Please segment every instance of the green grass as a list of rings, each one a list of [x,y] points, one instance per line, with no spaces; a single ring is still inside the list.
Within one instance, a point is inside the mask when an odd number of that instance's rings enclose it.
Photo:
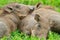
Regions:
[[[29,36],[25,34],[21,33],[17,30],[18,31],[12,32],[10,37],[6,37],[6,36],[1,39],[2,40],[39,40],[41,39],[35,36],[33,37],[34,36]],[[47,40],[60,40],[60,35],[56,33],[50,32],[49,33],[48,37],[49,35],[49,39]],[[42,40],[44,40],[43,38]]]
[[[28,5],[34,5],[39,2],[40,2],[45,5],[49,5],[55,7],[56,11],[60,12],[60,0],[0,0],[0,7],[2,7],[7,4],[9,3],[16,2]],[[20,31],[14,31],[16,32],[12,32],[10,37],[9,38],[5,37],[4,37],[1,39],[0,40],[10,40],[8,39],[13,40],[39,40],[41,38],[30,36],[26,36],[28,35],[18,32]],[[52,32],[49,32],[48,38],[49,36],[48,40],[60,40],[60,35],[56,33]]]

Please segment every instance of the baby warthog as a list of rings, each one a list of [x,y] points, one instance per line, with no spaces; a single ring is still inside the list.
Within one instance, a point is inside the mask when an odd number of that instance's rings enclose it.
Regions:
[[[41,38],[43,37],[46,38],[49,30],[50,28],[50,23],[48,22],[50,22],[47,18],[42,16],[43,15],[38,14],[34,14],[35,12],[35,11],[30,15],[29,15],[22,20],[21,23],[20,28],[19,28],[21,32],[26,33],[28,35],[37,36]],[[36,11],[37,11],[37,10],[36,9]]]
[[[16,3],[13,3],[9,4],[3,7],[3,9],[5,12],[14,13],[17,15],[22,19],[23,18],[29,14],[31,14],[33,12],[34,8],[34,6],[27,5]]]
[[[0,38],[4,36],[9,36],[11,32],[15,31],[17,28],[19,24],[20,20],[18,17],[19,16],[14,15],[16,14],[10,13],[12,14],[8,14],[0,16]]]
[[[25,33],[29,35],[37,36],[41,38],[44,37],[45,39],[46,40],[46,39],[48,36],[48,34],[50,30],[60,33],[60,21],[59,17],[60,19],[60,14],[57,12],[51,9],[49,8],[51,7],[47,8],[45,7],[47,6],[43,7],[42,7],[32,12],[33,13],[24,18],[21,22],[20,29],[19,27],[20,31],[23,31],[21,32]]]
[[[7,35],[8,36],[11,32],[16,30],[19,25],[20,19],[24,18],[26,16],[31,13],[34,9],[34,7],[32,6],[20,4],[16,3],[11,3],[13,4],[9,4],[2,8],[2,10],[0,10],[1,11],[0,22],[0,30],[1,28],[0,33],[0,37],[4,37],[2,36]]]
[[[36,10],[40,10],[36,12],[39,13],[40,15],[43,15],[44,17],[47,17],[47,19],[51,20],[52,22],[51,22],[52,23],[51,25],[53,26],[51,28],[52,31],[57,32],[60,34],[60,25],[59,24],[60,24],[60,19],[59,18],[60,18],[60,14],[57,12],[56,11],[52,10],[53,8],[49,6],[41,7],[41,9],[40,8]],[[40,4],[38,7],[42,4]],[[51,10],[50,9],[51,9]]]

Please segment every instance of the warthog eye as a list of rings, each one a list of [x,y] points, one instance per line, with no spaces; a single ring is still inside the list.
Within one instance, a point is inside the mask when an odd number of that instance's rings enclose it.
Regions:
[[[38,27],[41,27],[40,23],[39,25],[38,23]]]
[[[12,8],[8,7],[9,10],[14,10]]]
[[[19,8],[21,6],[17,5],[16,4],[16,8]]]

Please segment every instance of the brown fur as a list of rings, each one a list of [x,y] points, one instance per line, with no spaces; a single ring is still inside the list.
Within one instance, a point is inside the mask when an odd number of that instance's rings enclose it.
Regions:
[[[34,6],[27,5],[16,3],[12,3],[10,4],[9,4],[4,7],[3,8],[4,11],[10,13],[14,13],[20,17],[22,17],[22,18],[28,15],[29,14],[31,14],[34,9]]]
[[[48,34],[47,34],[50,29],[55,32],[56,32],[60,33],[60,21],[59,17],[60,19],[60,14],[57,12],[56,11],[44,8],[40,8],[40,9],[34,11],[33,14],[37,14],[40,15],[40,22],[39,22],[41,26],[43,28],[39,28],[41,29],[40,32],[41,32],[40,35],[41,33],[40,37],[44,36],[44,38],[46,38]],[[41,19],[41,15],[42,17],[45,19]],[[46,22],[46,23],[45,24],[45,22]],[[41,25],[41,24],[42,24],[43,25]]]
[[[20,20],[15,14],[11,13],[12,14],[3,15],[5,16],[0,16],[0,37],[7,36],[9,36],[11,32],[15,31],[16,30],[18,25],[19,25]]]
[[[29,15],[21,21],[20,30],[21,31],[24,33],[29,34],[27,35],[37,36],[41,38],[43,37],[46,38],[48,33],[50,29],[49,26],[50,28],[50,22],[49,24],[50,21],[46,18],[41,15],[41,16],[38,14],[34,14],[36,12],[32,12],[34,13],[30,15]]]
[[[2,15],[0,15],[0,22],[3,22],[0,24],[1,25],[0,27],[1,31],[0,31],[0,37],[3,37],[4,35],[9,35],[12,31],[15,31],[17,29],[17,27],[20,21],[20,19],[24,18],[26,16],[31,13],[34,9],[32,9],[32,6],[24,5],[23,4],[13,3],[12,4],[8,4],[7,6],[3,7],[3,9],[1,10],[1,13]],[[18,17],[20,17],[20,19]],[[18,17],[17,16],[18,16]],[[2,25],[3,25],[3,26]],[[2,26],[2,27],[1,26]],[[5,28],[5,29],[4,28]],[[3,30],[4,29],[4,30]],[[1,33],[2,32],[2,33]]]
[[[43,37],[46,39],[48,35],[49,30],[51,29],[53,31],[60,33],[60,21],[59,17],[60,19],[60,14],[57,12],[53,10],[47,9],[44,7],[41,8],[36,10],[32,12],[32,14],[27,16],[27,17],[23,19],[20,26],[20,30],[25,33],[28,34],[39,36],[40,38]],[[38,25],[39,25],[39,26],[38,27]]]

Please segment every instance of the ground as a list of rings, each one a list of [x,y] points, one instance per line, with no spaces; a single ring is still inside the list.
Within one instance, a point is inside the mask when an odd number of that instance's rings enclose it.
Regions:
[[[60,0],[55,1],[57,0],[0,0],[0,7],[2,7],[7,4],[12,2],[16,2],[29,5],[34,5],[39,2],[40,2],[45,5],[49,5],[54,7],[56,11],[60,12]],[[28,36],[22,33],[21,34],[18,30],[16,31],[11,33],[10,40],[39,40],[41,38],[30,36]],[[48,40],[60,40],[60,34],[55,33],[50,31],[48,37],[49,37]],[[1,40],[7,40],[7,37],[2,37],[4,38],[0,39]],[[42,40],[44,40],[43,38]]]

